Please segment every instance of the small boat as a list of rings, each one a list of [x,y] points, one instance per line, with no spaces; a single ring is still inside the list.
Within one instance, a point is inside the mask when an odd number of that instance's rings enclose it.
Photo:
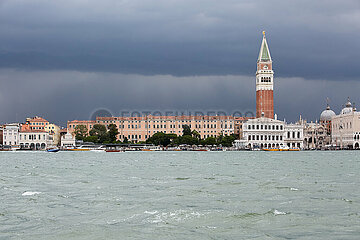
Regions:
[[[300,149],[298,148],[291,148],[287,151],[300,151]]]
[[[50,152],[59,152],[61,150],[59,149],[48,149],[45,151]]]
[[[282,151],[279,149],[275,148],[265,149],[265,148],[261,150],[266,151]]]
[[[82,148],[75,148],[71,149],[67,149],[67,151],[90,151],[90,149]]]
[[[107,149],[104,151],[109,152],[122,152],[122,150],[116,149]]]

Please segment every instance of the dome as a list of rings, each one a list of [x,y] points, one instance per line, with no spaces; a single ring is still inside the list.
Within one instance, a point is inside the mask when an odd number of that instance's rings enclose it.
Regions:
[[[336,116],[335,112],[331,110],[329,106],[327,106],[326,110],[323,111],[320,116],[320,121],[331,121],[331,118],[334,116]]]
[[[351,107],[346,107],[342,109],[340,114],[348,114],[353,112],[353,108]]]
[[[348,99],[347,103],[346,103],[344,108],[341,110],[340,114],[348,114],[353,112],[353,108],[349,98]]]

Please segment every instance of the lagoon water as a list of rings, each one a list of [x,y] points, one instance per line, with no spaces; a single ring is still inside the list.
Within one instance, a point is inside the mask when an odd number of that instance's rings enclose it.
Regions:
[[[50,153],[42,152],[0,152],[0,239],[169,239],[360,239],[360,151],[340,151],[338,152],[127,152],[123,153],[69,152]]]

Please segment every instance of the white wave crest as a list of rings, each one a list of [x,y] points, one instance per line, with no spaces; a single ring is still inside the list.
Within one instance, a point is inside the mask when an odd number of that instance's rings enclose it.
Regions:
[[[286,215],[287,213],[286,212],[282,212],[275,209],[273,212],[274,215]]]
[[[30,196],[34,195],[41,194],[41,192],[35,192],[27,191],[23,193],[22,192],[22,196]]]

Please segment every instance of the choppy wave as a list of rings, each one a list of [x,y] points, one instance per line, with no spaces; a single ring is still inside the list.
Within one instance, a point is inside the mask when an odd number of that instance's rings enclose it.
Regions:
[[[22,196],[31,196],[41,194],[41,192],[35,192],[27,191],[23,193],[22,192]]]

